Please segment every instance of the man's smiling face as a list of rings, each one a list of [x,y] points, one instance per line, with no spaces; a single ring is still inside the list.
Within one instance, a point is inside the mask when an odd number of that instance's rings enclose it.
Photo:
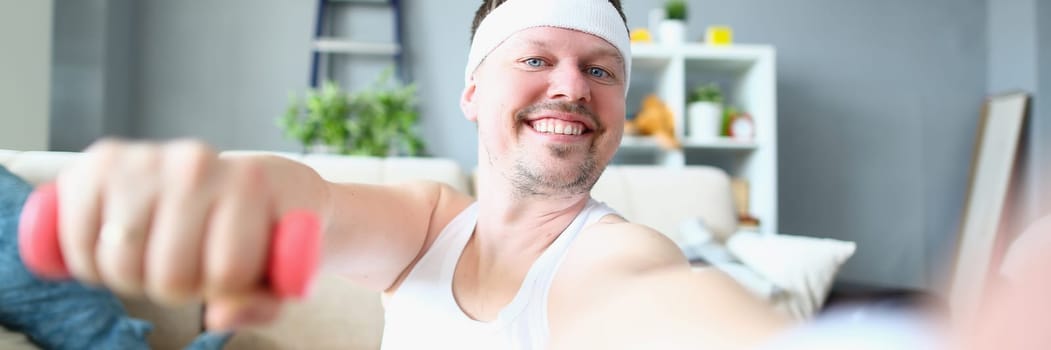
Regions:
[[[479,161],[488,162],[511,180],[519,191],[525,194],[576,194],[588,192],[618,148],[622,134],[625,115],[625,78],[624,60],[614,46],[599,37],[573,30],[550,27],[536,27],[523,30],[513,35],[489,54],[475,72],[472,81],[465,90],[461,103],[467,118],[478,123],[480,144],[488,158]]]

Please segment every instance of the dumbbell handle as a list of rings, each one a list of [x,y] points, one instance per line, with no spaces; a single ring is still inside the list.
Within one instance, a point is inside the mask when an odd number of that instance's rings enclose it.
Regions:
[[[318,265],[320,249],[320,228],[317,216],[308,211],[299,210],[286,213],[275,227],[269,248],[267,266],[267,280],[270,291],[280,298],[291,298],[296,299],[305,297]],[[19,235],[18,241],[20,254],[27,268],[32,272],[43,278],[55,280],[67,279],[71,277],[63,258],[58,236],[58,194],[55,184],[44,184],[32,193],[26,201],[20,218]]]

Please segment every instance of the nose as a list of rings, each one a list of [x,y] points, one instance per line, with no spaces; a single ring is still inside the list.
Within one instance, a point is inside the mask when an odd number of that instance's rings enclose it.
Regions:
[[[585,102],[589,102],[591,98],[590,83],[584,71],[574,64],[562,64],[551,71],[549,82],[549,98],[556,100],[560,100],[580,103]]]

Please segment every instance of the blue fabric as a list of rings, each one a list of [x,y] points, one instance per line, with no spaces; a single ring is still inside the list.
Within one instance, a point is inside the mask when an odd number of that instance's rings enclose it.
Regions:
[[[119,300],[108,291],[89,287],[73,281],[58,282],[39,280],[26,269],[19,257],[17,246],[17,229],[19,216],[24,202],[33,188],[0,165],[0,324],[13,331],[24,333],[32,342],[46,349],[149,349],[145,336],[153,328],[148,322],[128,317]],[[201,336],[186,348],[195,350],[221,349],[228,336],[221,334],[209,334]]]

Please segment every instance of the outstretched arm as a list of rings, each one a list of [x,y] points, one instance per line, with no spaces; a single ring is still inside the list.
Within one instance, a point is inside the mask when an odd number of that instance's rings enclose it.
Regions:
[[[74,278],[89,283],[98,284],[127,295],[143,294],[160,303],[179,304],[203,299],[209,303],[208,325],[221,328],[271,319],[280,305],[262,284],[273,224],[290,210],[305,209],[318,214],[323,228],[323,263],[365,285],[383,291],[392,285],[444,223],[471,199],[436,183],[418,183],[404,186],[336,185],[323,180],[314,170],[298,162],[276,156],[244,155],[223,156],[200,142],[141,143],[106,140],[91,146],[74,165],[58,174],[59,243],[65,263]]]
[[[433,241],[448,223],[474,199],[447,185],[434,182],[413,182],[395,185],[329,184],[330,195],[324,253],[327,267],[366,287],[379,291],[390,290]]]
[[[751,349],[790,327],[790,322],[754,297],[726,275],[714,269],[693,271],[677,247],[663,235],[644,226],[627,223],[595,224],[581,235],[568,256],[552,287],[549,313],[551,317],[552,347],[563,349],[587,348],[622,349],[652,348],[657,349],[696,349],[701,347],[723,349]]]

